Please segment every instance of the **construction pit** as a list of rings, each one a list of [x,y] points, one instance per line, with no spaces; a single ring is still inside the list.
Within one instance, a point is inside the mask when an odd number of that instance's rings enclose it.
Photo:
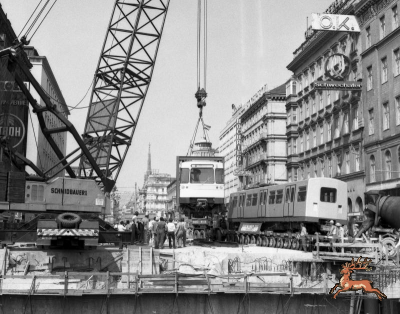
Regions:
[[[3,300],[3,310],[6,303],[10,313],[28,312],[33,313],[54,313],[54,306],[63,308],[64,313],[132,313],[132,308],[138,309],[138,313],[167,313],[175,311],[181,313],[226,313],[226,309],[237,311],[251,308],[252,313],[263,313],[270,307],[285,310],[285,313],[309,313],[311,308],[323,307],[326,313],[335,313],[342,308],[347,310],[351,301],[358,296],[366,302],[377,302],[375,295],[352,292],[341,293],[336,301],[328,292],[339,280],[339,264],[318,259],[316,253],[248,245],[234,248],[228,247],[205,247],[191,246],[183,248],[157,250],[147,246],[130,246],[120,249],[109,247],[100,247],[96,250],[40,250],[36,248],[10,247],[1,250],[1,293]],[[386,280],[382,287],[389,300],[400,296],[400,282]],[[398,275],[398,270],[392,270],[393,274]],[[190,305],[190,311],[185,307]],[[389,273],[385,272],[386,279]]]

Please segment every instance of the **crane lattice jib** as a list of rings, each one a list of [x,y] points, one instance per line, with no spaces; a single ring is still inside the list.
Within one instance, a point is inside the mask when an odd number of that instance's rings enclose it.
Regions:
[[[115,181],[120,171],[133,137],[152,76],[167,12],[170,0],[126,0],[124,1],[116,1],[95,75],[90,104],[83,136],[87,146],[99,166],[108,178],[112,176]],[[96,173],[84,156],[80,162],[79,172],[81,176],[96,177]]]

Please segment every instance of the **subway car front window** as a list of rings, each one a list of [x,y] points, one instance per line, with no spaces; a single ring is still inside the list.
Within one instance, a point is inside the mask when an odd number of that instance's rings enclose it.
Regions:
[[[320,193],[320,201],[323,202],[335,203],[336,201],[337,190],[333,188],[330,188],[322,187]]]
[[[190,183],[213,184],[214,184],[214,169],[212,168],[199,168],[195,167],[197,168],[192,168],[190,174]]]
[[[187,168],[181,168],[180,177],[180,181],[181,185],[182,183],[184,184],[189,183],[189,169]]]
[[[215,172],[216,184],[222,184],[224,183],[224,179],[223,175],[224,173],[223,169],[216,169]]]

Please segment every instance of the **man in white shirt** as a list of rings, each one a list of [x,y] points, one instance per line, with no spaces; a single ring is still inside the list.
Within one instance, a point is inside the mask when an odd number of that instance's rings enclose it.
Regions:
[[[117,231],[120,231],[121,232],[126,230],[125,225],[124,227],[123,221],[119,221],[121,222],[117,225]]]
[[[170,218],[168,224],[167,223],[168,236],[169,244],[169,248],[172,248],[171,244],[171,240],[173,240],[173,246],[174,250],[176,248],[175,239],[175,228],[176,228],[172,218]]]

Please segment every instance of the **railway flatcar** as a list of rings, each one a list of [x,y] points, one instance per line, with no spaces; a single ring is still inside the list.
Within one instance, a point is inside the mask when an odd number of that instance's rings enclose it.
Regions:
[[[328,221],[333,220],[342,224],[347,223],[347,184],[340,180],[329,178],[312,178],[307,180],[278,185],[274,185],[239,191],[230,195],[228,214],[229,229],[234,232],[234,238],[228,240],[246,243],[256,243],[260,245],[262,241],[282,242],[284,247],[291,246],[291,241],[300,231],[300,223],[304,223],[309,234],[317,232],[323,233],[328,230],[324,227]],[[292,246],[298,245],[295,240]]]

